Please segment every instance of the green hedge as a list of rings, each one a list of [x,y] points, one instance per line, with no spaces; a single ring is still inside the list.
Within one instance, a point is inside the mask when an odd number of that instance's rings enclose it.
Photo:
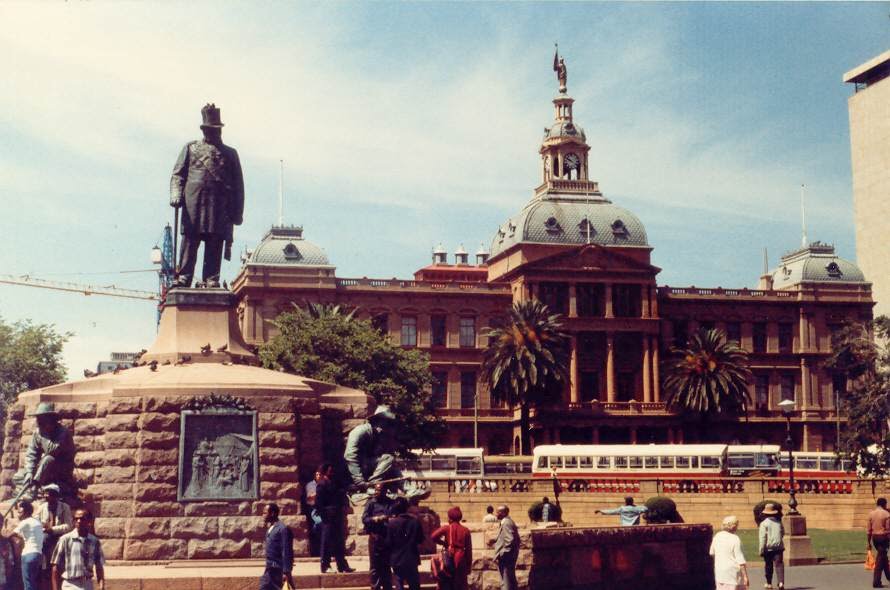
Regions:
[[[649,510],[643,515],[646,522],[650,524],[681,523],[684,519],[678,514],[676,503],[670,498],[666,496],[655,496],[646,500],[645,505]]]
[[[762,512],[765,507],[767,503],[772,503],[777,505],[779,509],[779,517],[781,518],[783,514],[783,508],[782,503],[776,500],[771,499],[767,499],[760,502],[756,504],[753,508],[753,515],[755,523],[758,526],[764,519]]]
[[[528,516],[532,522],[542,522],[542,510],[543,502],[535,502],[528,510]],[[551,502],[550,505],[551,507],[550,512],[551,522],[562,522],[562,512],[561,507]]]

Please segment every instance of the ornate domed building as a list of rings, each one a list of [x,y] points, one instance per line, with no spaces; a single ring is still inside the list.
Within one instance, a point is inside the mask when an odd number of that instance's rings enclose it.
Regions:
[[[559,404],[532,412],[533,443],[619,443],[684,442],[697,435],[697,429],[686,429],[688,419],[664,405],[659,362],[698,328],[720,328],[750,352],[752,404],[748,416],[726,418],[714,433],[722,441],[781,442],[786,429],[778,404],[784,399],[795,399],[798,411],[792,428],[798,449],[832,450],[837,437],[835,393],[845,387],[843,380],[826,372],[819,362],[830,353],[831,333],[847,321],[871,319],[873,302],[870,285],[854,264],[837,257],[832,247],[817,242],[782,258],[781,267],[763,275],[758,289],[682,288],[658,286],[645,227],[636,215],[610,200],[589,177],[589,147],[584,130],[574,122],[573,103],[563,80],[554,101],[555,119],[545,131],[540,148],[542,181],[523,208],[499,226],[487,250],[483,245],[472,264],[463,245],[456,250],[452,264],[442,244],[434,250],[432,264],[417,271],[412,279],[340,278],[320,248],[303,240],[301,228],[273,228],[247,260],[232,286],[240,301],[242,332],[249,343],[258,344],[268,339],[274,327],[268,321],[294,302],[311,301],[355,306],[401,346],[421,348],[430,355],[434,382],[432,394],[450,428],[442,446],[483,446],[488,453],[520,453],[518,411],[495,405],[479,375],[485,341],[482,332],[502,319],[513,302],[537,298],[565,316],[571,339],[570,381]]]

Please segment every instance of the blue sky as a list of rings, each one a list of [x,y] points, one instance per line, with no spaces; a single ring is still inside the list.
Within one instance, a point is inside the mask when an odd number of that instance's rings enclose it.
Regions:
[[[236,230],[235,252],[254,246],[277,217],[278,159],[285,159],[285,222],[303,224],[306,237],[324,247],[341,276],[406,277],[429,261],[431,248],[441,241],[451,253],[462,243],[472,253],[527,202],[540,179],[538,149],[543,128],[551,123],[556,81],[550,68],[555,40],[566,58],[576,121],[585,128],[591,148],[591,174],[609,199],[634,211],[646,225],[661,285],[755,286],[766,246],[772,261],[800,243],[799,184],[807,183],[809,238],[834,242],[844,258],[855,258],[846,102],[852,90],[841,82],[842,73],[890,48],[890,3],[212,3],[70,3],[0,3],[0,52],[4,73],[0,82],[0,273],[153,290],[157,276],[119,271],[149,269],[148,254],[173,214],[167,204],[168,177],[182,144],[199,137],[200,107],[210,100],[222,108],[225,141],[239,150],[246,180],[246,223]],[[137,350],[151,344],[156,317],[151,303],[0,285],[0,317],[7,321],[28,318],[76,333],[64,353],[72,377],[118,350]],[[230,280],[237,272],[238,256],[222,272]]]

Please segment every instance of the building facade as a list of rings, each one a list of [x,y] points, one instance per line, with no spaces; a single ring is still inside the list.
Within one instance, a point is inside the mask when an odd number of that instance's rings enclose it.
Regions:
[[[856,239],[857,262],[873,283],[873,295],[876,302],[875,315],[890,315],[890,280],[888,276],[886,258],[890,248],[890,78],[890,50],[844,74],[844,82],[854,84],[855,92],[848,100]]]
[[[557,404],[532,411],[532,443],[613,443],[686,442],[703,439],[749,443],[784,441],[786,423],[777,405],[785,398],[797,402],[792,431],[799,449],[834,450],[841,423],[835,411],[836,397],[846,386],[842,379],[825,372],[820,363],[831,351],[831,334],[847,321],[871,319],[871,287],[858,267],[836,255],[832,246],[817,242],[784,256],[779,267],[761,277],[758,289],[680,288],[659,285],[644,224],[631,212],[610,201],[589,176],[587,139],[573,117],[573,100],[562,87],[553,101],[555,116],[540,145],[542,181],[527,204],[499,227],[488,252],[480,250],[472,263],[462,246],[449,264],[443,247],[434,250],[432,263],[407,280],[340,277],[322,249],[304,238],[301,227],[273,227],[246,260],[234,282],[244,339],[258,345],[274,335],[271,319],[295,303],[307,301],[355,306],[394,341],[429,353],[434,381],[431,395],[449,427],[443,446],[482,446],[491,454],[529,452],[519,448],[519,412],[496,403],[479,377],[486,329],[498,324],[514,302],[537,298],[562,314],[571,339],[570,381]],[[690,419],[665,406],[661,365],[674,346],[682,346],[698,328],[719,328],[749,351],[753,375],[750,392],[753,403],[748,415],[717,420],[704,432]]]

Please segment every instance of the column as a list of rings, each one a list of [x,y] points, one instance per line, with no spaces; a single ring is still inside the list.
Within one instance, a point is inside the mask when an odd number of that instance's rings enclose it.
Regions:
[[[569,310],[568,314],[570,318],[578,317],[577,308],[577,291],[575,283],[569,283]]]
[[[661,400],[660,379],[659,348],[660,343],[658,337],[654,337],[652,344],[652,362],[653,384],[653,388],[654,392],[653,401],[658,402],[662,401]]]
[[[642,334],[642,348],[643,394],[643,402],[648,403],[652,401],[651,382],[651,362],[649,340],[649,336],[646,334]]]
[[[809,409],[810,403],[811,375],[809,362],[806,358],[802,358],[800,362],[801,370],[801,410],[805,410]]]
[[[604,287],[605,305],[605,318],[614,318],[613,304],[612,297],[612,283],[605,283]]]
[[[606,378],[607,402],[615,402],[615,398],[616,394],[615,389],[615,373],[614,350],[614,333],[607,333],[606,340],[607,349]]]
[[[448,371],[446,391],[446,407],[452,409],[460,409],[460,373],[456,367],[452,366]]]
[[[642,285],[641,291],[642,303],[642,318],[650,318],[650,299],[651,285]]]
[[[801,353],[809,350],[809,329],[807,315],[805,311],[801,308],[800,310],[799,331],[799,337],[798,352]]]
[[[580,402],[579,381],[578,347],[578,340],[577,335],[573,334],[571,338],[570,376],[570,403],[575,404]]]

